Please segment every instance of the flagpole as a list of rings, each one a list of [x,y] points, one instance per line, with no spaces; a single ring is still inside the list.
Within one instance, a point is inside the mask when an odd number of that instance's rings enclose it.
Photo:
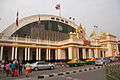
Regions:
[[[98,36],[98,26],[94,25],[95,32],[96,32],[95,36]]]

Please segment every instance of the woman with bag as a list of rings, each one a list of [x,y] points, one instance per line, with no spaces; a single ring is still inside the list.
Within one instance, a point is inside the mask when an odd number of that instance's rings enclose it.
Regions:
[[[7,64],[5,66],[6,72],[6,76],[10,75],[9,74],[10,66],[9,68],[9,63],[7,61]]]
[[[27,78],[30,73],[31,69],[31,65],[28,63],[25,65],[26,69],[25,67],[26,76]]]

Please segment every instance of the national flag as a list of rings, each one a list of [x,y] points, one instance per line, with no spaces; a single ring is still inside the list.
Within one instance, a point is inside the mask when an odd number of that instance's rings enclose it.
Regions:
[[[17,10],[17,15],[16,22],[16,26],[18,26],[18,12]]]
[[[60,4],[58,4],[55,6],[56,10],[60,10]]]
[[[90,36],[90,37],[94,37],[95,35],[95,31],[93,31]]]
[[[40,27],[40,15],[38,18],[38,32],[40,30],[39,25]]]
[[[96,25],[94,25],[94,28],[98,28],[98,26]]]
[[[39,15],[38,22],[38,27],[40,24],[40,17]]]

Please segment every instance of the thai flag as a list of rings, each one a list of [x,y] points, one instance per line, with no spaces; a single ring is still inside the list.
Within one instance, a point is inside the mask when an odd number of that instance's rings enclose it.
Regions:
[[[40,15],[38,18],[38,32],[40,29]]]
[[[40,15],[38,18],[38,25],[40,25]]]
[[[60,10],[60,4],[58,4],[55,6],[56,10]]]

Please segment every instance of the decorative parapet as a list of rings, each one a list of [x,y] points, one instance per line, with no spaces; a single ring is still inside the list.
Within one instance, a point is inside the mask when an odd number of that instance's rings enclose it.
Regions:
[[[7,40],[9,43],[14,43],[12,42],[19,43],[26,43],[30,44],[28,43],[32,44],[36,44],[41,45],[39,44],[50,45],[57,45],[55,46],[60,45],[72,44],[76,45],[74,44],[85,45],[94,45],[92,46],[96,45],[94,46],[99,46],[98,42],[94,41],[90,42],[92,41],[88,41],[75,38],[76,34],[74,33],[70,33],[70,38],[66,40],[62,41],[56,41],[42,40],[38,39],[40,38],[34,39],[32,39],[28,36],[25,37],[27,38],[17,37],[19,36],[7,37],[6,35],[6,38],[2,38],[4,37],[0,38],[0,42],[1,40],[3,42],[4,40],[7,44]]]

